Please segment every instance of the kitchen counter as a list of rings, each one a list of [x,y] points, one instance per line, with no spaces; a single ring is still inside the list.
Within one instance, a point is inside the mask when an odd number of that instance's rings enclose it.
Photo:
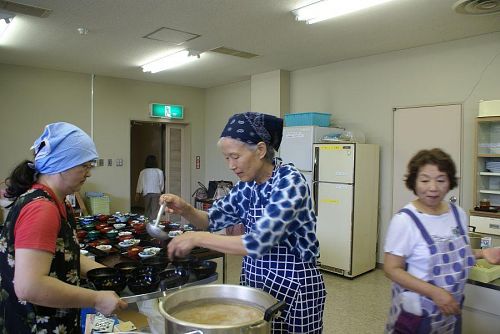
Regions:
[[[498,334],[500,326],[500,278],[489,283],[485,283],[469,279],[466,284],[464,305],[462,313],[463,319],[463,334],[473,334],[477,333],[486,334]]]
[[[494,290],[499,291],[500,291],[500,278],[487,283],[486,283],[474,280],[468,279],[467,282],[469,284],[478,286]]]

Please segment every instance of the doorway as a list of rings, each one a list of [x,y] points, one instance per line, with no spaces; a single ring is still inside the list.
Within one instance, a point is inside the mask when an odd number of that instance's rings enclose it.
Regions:
[[[142,198],[136,200],[135,196],[139,174],[142,169],[145,168],[145,160],[148,155],[156,155],[159,165],[158,167],[162,170],[165,176],[165,154],[164,156],[166,142],[165,133],[165,126],[160,123],[149,122],[131,121],[131,137],[130,147],[131,151],[130,176],[130,182],[131,186],[130,190],[131,208],[131,212],[142,214],[144,213],[144,206]]]
[[[165,176],[165,187],[164,192],[173,193],[189,201],[190,191],[189,143],[188,128],[188,124],[178,123],[152,122],[144,121],[136,121],[132,120],[130,124],[131,130],[131,139],[130,148],[131,152],[130,175],[130,184],[131,212],[143,214],[144,210],[144,205],[142,199],[136,200],[135,195],[139,173],[144,167],[146,157],[151,154],[156,156],[159,163],[159,167],[163,172]],[[167,217],[173,221],[178,221],[181,217]]]

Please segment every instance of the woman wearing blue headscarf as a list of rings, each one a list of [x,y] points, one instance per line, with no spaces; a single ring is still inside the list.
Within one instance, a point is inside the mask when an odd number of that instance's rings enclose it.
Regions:
[[[105,314],[110,314],[127,306],[114,291],[95,291],[79,287],[81,273],[85,275],[87,271],[103,266],[85,257],[81,257],[75,230],[75,222],[71,208],[65,201],[66,196],[78,191],[90,175],[93,160],[98,157],[94,143],[88,135],[77,127],[68,123],[60,122],[47,125],[44,131],[31,148],[34,152],[34,162],[26,160],[17,166],[6,181],[7,187],[6,196],[15,200],[10,210],[0,237],[0,331],[4,333],[80,333],[79,308],[92,307]]]
[[[241,236],[230,236],[201,232],[186,233],[171,240],[168,246],[169,257],[185,256],[196,246],[203,247],[222,252],[244,256],[240,284],[264,290],[279,300],[287,302],[285,309],[272,323],[273,333],[321,333],[323,324],[322,318],[326,294],[322,275],[316,267],[316,260],[319,253],[319,245],[316,235],[316,218],[313,211],[310,190],[303,175],[292,165],[283,163],[274,156],[280,145],[284,120],[270,115],[248,112],[232,116],[223,130],[218,144],[230,169],[241,179],[224,198],[215,201],[208,212],[196,209],[179,197],[171,194],[162,195],[160,201],[167,204],[169,212],[179,214],[199,228],[215,231],[241,223],[245,226],[245,234]]]

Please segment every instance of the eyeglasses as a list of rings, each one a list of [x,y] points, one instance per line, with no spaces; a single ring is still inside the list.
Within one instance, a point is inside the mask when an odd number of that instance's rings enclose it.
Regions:
[[[97,165],[96,164],[95,162],[89,162],[87,163],[81,164],[80,167],[82,167],[87,172],[88,172]]]

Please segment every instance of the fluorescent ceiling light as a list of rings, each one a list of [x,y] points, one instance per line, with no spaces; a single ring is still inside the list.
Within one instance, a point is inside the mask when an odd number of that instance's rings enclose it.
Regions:
[[[178,52],[151,62],[142,66],[143,72],[148,72],[155,73],[175,67],[177,67],[192,61],[196,59],[200,58],[200,54],[192,51],[187,50],[183,50]]]
[[[0,11],[0,37],[4,33],[9,25],[12,21],[15,16],[15,14],[8,12],[4,11]]]
[[[311,24],[335,17],[343,15],[381,4],[394,0],[322,0],[291,11],[296,16],[296,20],[301,21],[306,21],[306,23]]]

